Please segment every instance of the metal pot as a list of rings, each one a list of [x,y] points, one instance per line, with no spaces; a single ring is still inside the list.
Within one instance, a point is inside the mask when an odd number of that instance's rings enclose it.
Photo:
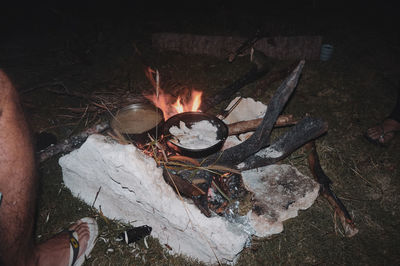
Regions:
[[[155,140],[161,133],[162,126],[164,122],[163,114],[161,110],[150,103],[144,102],[137,103],[131,104],[119,110],[116,115],[112,117],[110,124],[111,128],[115,131],[117,131],[123,135],[127,140],[134,142],[137,144],[143,144],[147,143],[151,141],[148,135],[151,135]]]
[[[163,135],[167,138],[167,142],[168,146],[183,155],[195,158],[205,157],[219,151],[222,147],[225,141],[228,136],[228,127],[223,121],[212,115],[200,112],[183,112],[185,113],[180,113],[169,118],[165,123],[163,127]],[[187,127],[191,128],[194,123],[199,122],[204,120],[207,120],[214,126],[217,128],[217,136],[218,142],[210,147],[199,149],[194,149],[185,147],[173,141],[171,141],[172,137],[169,130],[173,126],[179,127],[180,121],[184,122]]]

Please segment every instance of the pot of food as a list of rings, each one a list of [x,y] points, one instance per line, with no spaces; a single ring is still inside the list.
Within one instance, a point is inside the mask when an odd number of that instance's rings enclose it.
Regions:
[[[183,112],[185,113],[180,113],[169,118],[165,123],[163,127],[163,134],[167,141],[168,146],[183,155],[196,158],[205,157],[219,151],[222,147],[228,135],[228,127],[223,121],[212,115],[200,112]]]

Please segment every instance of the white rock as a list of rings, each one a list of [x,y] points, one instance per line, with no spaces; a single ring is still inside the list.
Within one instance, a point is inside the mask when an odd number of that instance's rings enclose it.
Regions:
[[[61,158],[59,162],[62,168],[65,185],[70,189],[73,195],[80,198],[89,205],[93,204],[97,192],[101,189],[94,206],[102,211],[105,216],[138,226],[147,224],[152,227],[152,236],[158,238],[161,244],[166,244],[172,248],[172,253],[186,255],[206,263],[218,263],[217,259],[222,262],[235,262],[240,252],[244,247],[252,234],[263,238],[283,231],[283,221],[296,216],[299,209],[305,209],[311,206],[318,194],[319,186],[310,178],[301,174],[296,168],[286,165],[272,165],[242,172],[243,181],[248,190],[253,192],[254,207],[245,216],[225,218],[217,216],[206,218],[190,200],[180,200],[169,185],[164,182],[161,169],[157,167],[155,161],[131,145],[120,145],[101,135],[91,135],[80,148]],[[230,123],[262,117],[266,110],[267,106],[250,98],[244,98],[225,122]],[[230,136],[225,143],[224,149],[239,144],[252,133],[247,133],[240,136]],[[258,152],[259,156],[279,157],[280,153],[268,147]]]
[[[253,198],[254,201],[253,210],[248,213],[248,217],[251,225],[256,231],[255,235],[261,237],[265,237],[282,232],[283,228],[282,222],[298,215],[298,210],[303,210],[309,208],[318,196],[319,184],[309,177],[302,174],[295,168],[289,165],[272,165],[245,171],[242,172],[243,181],[245,188],[254,193]]]
[[[240,102],[233,110],[223,121],[228,124],[229,124],[241,121],[245,121],[263,117],[267,109],[267,105],[266,105],[259,101],[255,101],[254,99],[250,98],[243,98]],[[229,110],[233,105],[239,98],[240,97],[236,97],[236,98],[232,100],[226,109],[227,110]]]
[[[254,99],[250,98],[242,98],[239,104],[233,110],[223,121],[227,124],[229,124],[241,121],[246,121],[254,119],[261,118],[264,116],[267,109],[267,105],[259,101],[255,101]],[[241,143],[251,136],[254,132],[249,132],[236,136],[229,136],[225,142],[222,150],[230,148]],[[235,104],[239,97],[237,97],[231,101],[226,109],[228,110]]]
[[[167,244],[172,248],[172,252],[185,255],[207,263],[217,263],[217,259],[226,262],[234,261],[249,239],[249,234],[242,230],[240,225],[229,222],[224,218],[217,216],[209,218],[205,217],[196,206],[188,201],[179,199],[170,186],[166,184],[162,176],[162,170],[156,166],[155,161],[131,145],[120,145],[101,135],[91,135],[80,148],[60,158],[59,163],[62,168],[64,183],[71,191],[73,195],[81,199],[89,205],[92,205],[97,192],[101,189],[94,206],[102,211],[105,216],[138,226],[146,224],[152,227],[152,236],[158,238],[161,244]]]

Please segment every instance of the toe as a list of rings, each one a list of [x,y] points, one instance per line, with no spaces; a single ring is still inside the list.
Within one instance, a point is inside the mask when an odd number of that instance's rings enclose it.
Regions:
[[[376,140],[382,135],[382,131],[383,132],[381,127],[371,127],[373,128],[369,128],[366,133],[368,137],[374,140]]]

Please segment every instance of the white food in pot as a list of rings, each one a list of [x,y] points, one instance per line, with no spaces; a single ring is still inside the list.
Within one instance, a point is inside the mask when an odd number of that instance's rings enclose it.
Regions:
[[[201,120],[203,121],[196,122],[192,124],[191,128],[187,127],[185,123],[182,121],[179,122],[179,127],[173,125],[169,130],[175,140],[171,141],[184,148],[191,149],[204,149],[212,146],[216,144],[220,141],[217,136],[218,128],[207,120]]]

